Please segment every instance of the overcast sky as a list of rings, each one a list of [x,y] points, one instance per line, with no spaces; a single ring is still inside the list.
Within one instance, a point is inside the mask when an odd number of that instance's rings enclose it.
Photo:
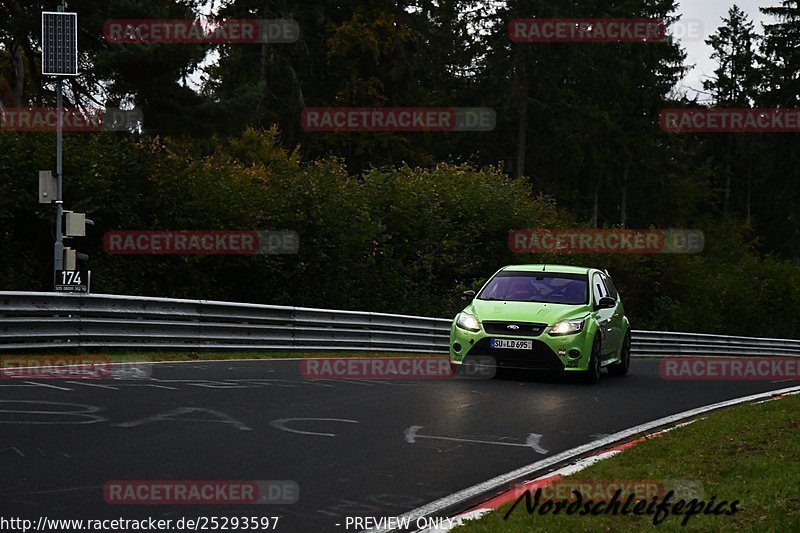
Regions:
[[[694,97],[698,90],[702,92],[702,80],[712,76],[717,64],[711,59],[712,49],[705,44],[704,40],[714,33],[722,23],[721,19],[726,16],[731,6],[735,4],[748,15],[755,24],[756,33],[762,33],[761,23],[765,21],[772,22],[760,13],[759,7],[775,6],[780,4],[780,0],[682,0],[679,9],[685,23],[685,29],[692,34],[681,40],[682,44],[687,54],[686,64],[695,66],[688,74],[679,86],[680,91],[686,91],[689,97]],[[702,38],[696,38],[693,31],[696,26],[689,25],[689,20],[702,23]],[[708,100],[708,95],[700,94],[698,100],[703,101]]]

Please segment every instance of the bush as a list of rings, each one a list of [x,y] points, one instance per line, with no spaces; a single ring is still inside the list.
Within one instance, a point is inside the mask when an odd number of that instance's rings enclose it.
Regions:
[[[800,319],[791,311],[800,298],[800,268],[771,255],[761,259],[747,241],[746,232],[733,223],[705,222],[706,250],[700,255],[624,256],[620,255],[536,256],[511,254],[506,243],[511,229],[579,227],[574,217],[532,191],[526,181],[510,179],[497,168],[442,164],[429,169],[402,167],[373,169],[360,175],[349,175],[341,160],[331,158],[303,163],[297,154],[279,146],[277,130],[266,131],[248,130],[239,137],[215,142],[212,152],[198,156],[199,148],[185,141],[180,145],[152,138],[110,134],[65,134],[65,196],[67,208],[88,213],[98,224],[75,246],[91,255],[93,292],[211,299],[451,317],[461,308],[460,291],[477,287],[503,264],[556,262],[608,268],[625,299],[626,308],[635,328],[794,337],[800,333]],[[50,290],[52,263],[52,207],[36,203],[38,169],[52,168],[53,149],[52,134],[0,135],[0,245],[0,287],[6,290]],[[300,234],[300,253],[286,256],[223,256],[107,255],[102,249],[102,235],[110,229],[292,229]]]

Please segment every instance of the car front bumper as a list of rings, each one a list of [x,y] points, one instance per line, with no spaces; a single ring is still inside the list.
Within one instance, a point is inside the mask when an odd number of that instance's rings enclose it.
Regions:
[[[506,368],[562,372],[582,372],[588,370],[593,338],[587,329],[573,335],[551,336],[547,333],[547,328],[539,336],[528,336],[488,334],[482,329],[478,332],[466,331],[456,326],[454,321],[451,328],[449,352],[451,364],[459,365],[474,357],[484,365],[493,358],[496,368]],[[504,348],[500,349],[490,347],[492,338],[523,340],[532,340],[532,350],[521,350]]]

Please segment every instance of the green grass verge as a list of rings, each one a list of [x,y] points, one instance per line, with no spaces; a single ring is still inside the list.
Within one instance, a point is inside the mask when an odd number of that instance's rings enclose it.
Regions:
[[[731,530],[785,532],[800,532],[800,395],[793,395],[779,400],[741,406],[708,415],[705,419],[669,432],[658,438],[643,442],[610,459],[600,462],[568,478],[574,480],[681,480],[701,482],[705,501],[716,495],[716,502],[739,500],[738,511],[731,516],[695,515],[682,527],[683,516],[669,516],[655,527],[652,516],[590,515],[539,514],[539,509],[529,515],[523,499],[505,521],[504,516],[512,504],[508,504],[476,520],[467,522],[453,531],[460,533],[504,533],[542,531],[618,531],[622,532],[655,529],[659,531],[727,531]],[[542,497],[540,506],[547,500]]]

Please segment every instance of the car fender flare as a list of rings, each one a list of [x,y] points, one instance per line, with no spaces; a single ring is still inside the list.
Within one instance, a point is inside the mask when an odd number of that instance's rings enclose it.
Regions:
[[[623,318],[623,334],[622,338],[624,339],[626,335],[630,335],[631,333],[631,327],[629,319],[625,315]]]
[[[587,337],[592,339],[592,343],[595,335],[600,335],[602,342],[603,338],[603,331],[595,317],[590,315],[586,319],[586,324],[585,333]]]

